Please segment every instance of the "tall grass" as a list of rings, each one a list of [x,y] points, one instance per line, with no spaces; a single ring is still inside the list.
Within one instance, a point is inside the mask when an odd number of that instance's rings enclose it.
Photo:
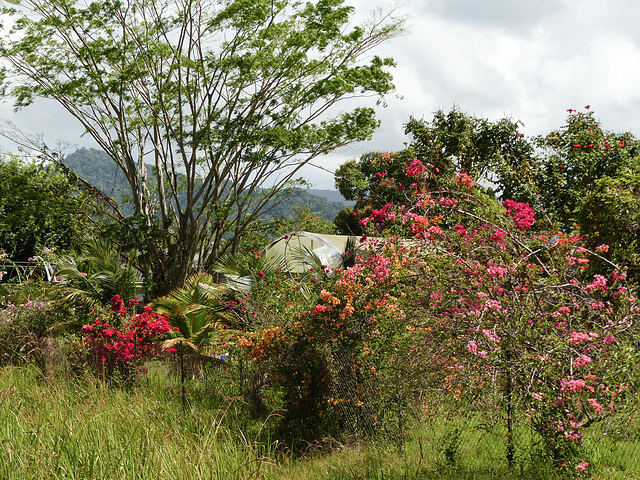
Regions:
[[[539,456],[535,437],[522,428],[519,433],[516,468],[509,470],[506,464],[504,434],[499,428],[487,429],[481,413],[472,414],[439,415],[412,427],[401,450],[385,441],[329,443],[303,457],[290,456],[267,435],[273,417],[253,421],[238,401],[231,399],[216,402],[204,394],[201,401],[190,391],[191,404],[183,409],[179,388],[164,375],[148,376],[143,387],[127,391],[106,388],[99,382],[43,381],[37,371],[27,368],[7,367],[0,370],[0,479],[30,480],[65,479],[154,479],[273,479],[286,480],[494,479],[558,479],[576,477],[574,468],[557,469],[549,459]],[[604,425],[591,432],[585,443],[591,479],[640,479],[640,432],[623,426]]]
[[[0,479],[38,479],[230,479],[263,478],[274,472],[275,466],[269,446],[254,443],[244,435],[232,432],[223,425],[224,410],[205,415],[195,410],[184,411],[180,403],[160,401],[157,397],[146,394],[105,389],[98,384],[56,384],[38,382],[37,373],[29,369],[5,368],[0,371],[0,440],[4,454],[0,456]]]

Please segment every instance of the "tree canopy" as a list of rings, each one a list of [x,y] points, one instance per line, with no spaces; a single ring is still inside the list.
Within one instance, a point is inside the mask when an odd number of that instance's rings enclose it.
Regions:
[[[26,0],[3,12],[13,18],[3,27],[0,54],[10,66],[2,77],[4,96],[22,109],[41,97],[55,100],[79,121],[93,139],[111,157],[127,178],[137,219],[134,225],[145,230],[144,255],[148,256],[148,272],[160,294],[181,283],[192,270],[209,268],[220,254],[236,249],[248,224],[263,213],[269,200],[286,190],[301,167],[314,158],[346,144],[368,138],[378,124],[372,108],[331,109],[345,100],[370,95],[379,97],[392,91],[392,59],[369,55],[376,46],[402,32],[402,21],[383,14],[358,27],[351,24],[353,9],[339,0],[320,0],[315,2],[219,0],[104,1]]]
[[[353,208],[342,209],[334,221],[341,232],[357,234],[365,232],[361,221],[375,211],[388,210],[388,203],[408,204],[410,196],[407,186],[413,187],[415,176],[429,170],[442,175],[465,174],[477,178],[488,203],[493,203],[489,197],[529,203],[538,214],[534,228],[543,232],[553,230],[574,231],[584,237],[585,243],[592,250],[605,243],[612,249],[601,253],[609,261],[628,266],[630,278],[636,278],[640,267],[640,251],[638,246],[639,214],[638,172],[640,167],[639,142],[631,133],[607,131],[588,108],[583,111],[569,110],[566,125],[540,136],[530,138],[519,132],[519,123],[509,119],[494,121],[470,116],[454,107],[449,113],[435,112],[432,122],[412,119],[404,126],[413,139],[404,150],[384,154],[368,153],[339,167],[336,172],[336,186],[346,199],[358,202]],[[604,265],[597,259],[592,266],[597,269]],[[433,190],[442,187],[434,183],[426,186]]]

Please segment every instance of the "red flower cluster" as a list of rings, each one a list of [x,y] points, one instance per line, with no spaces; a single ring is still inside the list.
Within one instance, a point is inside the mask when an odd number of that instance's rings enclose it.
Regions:
[[[118,317],[129,317],[120,328],[109,322],[109,314],[97,317],[92,324],[84,325],[81,330],[84,335],[84,341],[91,349],[95,363],[100,366],[107,366],[111,368],[124,365],[135,358],[147,358],[159,352],[160,342],[168,333],[175,329],[169,323],[166,315],[157,313],[151,307],[146,306],[141,314],[130,313],[119,295],[112,297],[110,310],[117,313]],[[130,299],[128,303],[129,307],[138,303],[136,299]],[[117,323],[118,318],[111,319]]]

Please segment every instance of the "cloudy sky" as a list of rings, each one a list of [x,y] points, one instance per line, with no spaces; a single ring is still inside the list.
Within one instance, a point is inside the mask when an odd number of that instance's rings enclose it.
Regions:
[[[404,141],[403,124],[412,116],[429,120],[437,109],[448,110],[455,105],[469,114],[494,120],[506,117],[523,122],[522,130],[527,136],[545,133],[564,125],[568,108],[581,109],[588,104],[607,130],[640,132],[640,5],[634,0],[405,0],[396,10],[396,15],[408,17],[407,34],[388,43],[375,53],[394,57],[398,64],[394,71],[396,95],[387,96],[388,107],[377,109],[382,125],[371,141],[348,147],[316,161],[329,170],[369,150],[401,150]],[[47,103],[39,103],[14,116],[10,105],[0,105],[0,118],[14,120],[21,128],[33,132],[43,132],[49,144],[61,139],[73,145],[88,145],[90,140],[78,138],[81,132],[60,110]],[[333,188],[333,177],[323,170],[313,169],[306,172],[317,188]],[[351,0],[361,17],[377,6],[389,10],[388,0]]]

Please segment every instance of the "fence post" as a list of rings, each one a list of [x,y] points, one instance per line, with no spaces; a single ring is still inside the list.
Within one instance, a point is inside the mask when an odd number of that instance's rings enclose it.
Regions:
[[[186,408],[186,404],[185,381],[184,358],[184,352],[183,343],[182,340],[179,344],[180,365],[181,375],[181,393],[182,403],[183,409]]]
[[[511,371],[511,350],[507,347],[505,350],[505,358],[507,370],[506,373],[506,387],[507,411],[507,461],[509,470],[513,470],[515,453],[513,423],[513,391]]]
[[[138,367],[137,346],[137,337],[134,333],[133,344],[134,342],[134,386],[137,387],[138,385]]]

